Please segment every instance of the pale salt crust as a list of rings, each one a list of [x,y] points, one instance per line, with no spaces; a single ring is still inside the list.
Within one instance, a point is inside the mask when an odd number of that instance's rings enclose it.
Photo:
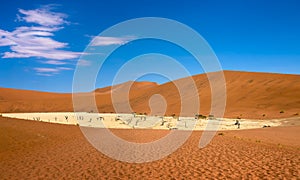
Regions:
[[[284,119],[261,120],[247,119],[238,119],[240,125],[239,129],[235,123],[237,119],[222,118],[202,119],[198,119],[198,120],[193,117],[179,117],[157,116],[150,116],[130,114],[119,114],[105,113],[67,112],[52,112],[50,113],[2,113],[1,116],[6,117],[28,120],[39,121],[53,123],[74,125],[78,125],[86,127],[105,128],[135,129],[163,129],[170,130],[168,129],[189,130],[231,130],[252,129],[258,128],[279,126],[283,123]]]

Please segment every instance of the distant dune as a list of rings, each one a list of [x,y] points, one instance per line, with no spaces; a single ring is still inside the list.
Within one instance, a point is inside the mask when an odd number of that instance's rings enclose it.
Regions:
[[[300,113],[300,75],[294,75],[265,73],[244,72],[232,71],[224,71],[226,81],[227,97],[226,102],[225,117],[256,118],[261,119],[280,118],[296,116]],[[159,94],[164,97],[167,105],[166,115],[179,114],[181,106],[181,102],[179,93],[173,81],[161,85],[151,82],[134,82],[130,81],[113,87],[108,87],[97,89],[93,92],[87,93],[82,93],[82,96],[95,95],[99,112],[114,112],[111,97],[111,93],[118,93],[117,103],[125,102],[127,95],[123,90],[130,89],[129,97],[132,110],[138,113],[150,113],[149,102],[150,98],[155,94]],[[20,90],[4,88],[0,88],[0,112],[51,112],[73,111],[72,94],[49,93],[36,91]],[[211,91],[209,82],[205,73],[200,75],[192,76],[198,89],[200,101],[200,113],[204,115],[210,114],[211,98]],[[186,82],[188,78],[185,78],[174,81],[183,85],[183,87],[189,88],[189,84]],[[88,104],[83,111],[90,111]],[[187,96],[187,99],[195,97]]]

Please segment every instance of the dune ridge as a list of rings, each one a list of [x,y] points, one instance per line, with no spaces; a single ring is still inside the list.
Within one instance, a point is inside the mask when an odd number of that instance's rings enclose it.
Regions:
[[[292,117],[299,116],[300,104],[300,75],[277,74],[250,72],[228,71],[224,71],[226,83],[227,96],[225,113],[224,117],[233,118],[267,119]],[[163,96],[167,104],[166,115],[179,114],[181,105],[180,96],[178,90],[173,82],[169,82],[161,85],[151,82],[133,82],[131,81],[112,87],[99,88],[92,92],[82,93],[82,96],[95,96],[97,104],[98,111],[102,113],[115,112],[112,103],[111,96],[112,90],[121,93],[123,89],[130,88],[129,99],[132,110],[138,113],[150,113],[149,101],[152,96],[156,94]],[[5,88],[0,88],[0,112],[66,112],[73,111],[72,97],[72,93],[53,93],[24,90],[20,90]],[[206,74],[200,74],[191,77],[194,79],[199,94],[200,102],[200,113],[204,115],[210,114],[211,98],[211,94],[210,85]],[[176,80],[176,82],[184,84],[189,77]],[[88,105],[83,110],[88,112],[92,109]],[[127,97],[126,93],[120,97]],[[124,98],[120,98],[120,104]],[[127,114],[132,112],[123,112]]]

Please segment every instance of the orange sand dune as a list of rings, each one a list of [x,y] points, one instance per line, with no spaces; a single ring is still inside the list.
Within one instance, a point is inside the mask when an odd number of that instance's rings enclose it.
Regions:
[[[154,87],[158,86],[158,84],[154,82],[141,82],[127,81],[129,82],[125,82],[125,83],[112,86],[110,86],[102,88],[96,89],[95,92],[100,94],[103,93],[111,93],[111,91],[118,89],[123,89],[129,87],[131,87],[130,91],[135,90],[143,90]]]
[[[73,111],[72,104],[72,94],[67,94],[51,93],[34,91],[26,90],[20,90],[5,88],[0,88],[0,112],[46,112],[69,111]]]
[[[300,157],[299,134],[300,126],[290,127],[271,128],[230,132],[225,132],[217,134],[209,145],[202,149],[197,148],[202,131],[194,132],[185,144],[172,154],[160,160],[152,162],[139,164],[121,162],[110,158],[99,152],[89,144],[82,134],[78,126],[63,125],[40,122],[4,118],[0,116],[0,179],[102,179],[296,179],[300,177]],[[114,129],[113,133],[124,139],[134,142],[150,142],[164,135],[170,131],[158,130],[120,130]],[[280,133],[280,137],[275,135]]]
[[[281,118],[298,116],[300,112],[300,75],[294,75],[246,72],[228,71],[224,71],[226,82],[227,95],[226,102],[225,117],[233,117],[266,119],[277,118]],[[159,94],[163,96],[168,106],[167,105],[166,115],[176,114],[180,114],[181,102],[179,92],[173,82],[171,82],[160,85],[150,82],[129,82],[113,87],[107,87],[98,89],[94,92],[84,94],[87,96],[95,95],[99,112],[115,112],[111,98],[111,92],[120,93],[116,103],[122,103],[127,99],[127,95],[123,90],[128,89],[131,85],[129,97],[132,110],[124,109],[124,112],[150,113],[149,100],[155,94]],[[0,88],[0,112],[30,112],[69,111],[73,111],[72,100],[72,94],[67,94],[49,93],[41,92]],[[200,103],[200,113],[206,115],[210,114],[211,100],[211,96],[210,85],[206,74],[201,74],[192,77],[196,84],[199,93]],[[174,81],[176,83],[182,84],[184,88],[188,89],[190,85],[186,83],[188,78],[185,78]],[[93,108],[89,104],[82,108],[83,111],[89,111]],[[189,99],[195,98],[197,94],[184,98]],[[190,116],[194,116],[193,112],[191,112]]]

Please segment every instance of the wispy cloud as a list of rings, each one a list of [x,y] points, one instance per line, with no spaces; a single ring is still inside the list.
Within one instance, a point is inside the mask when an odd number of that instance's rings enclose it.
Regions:
[[[35,74],[42,76],[52,76],[58,74],[62,71],[69,70],[73,70],[72,68],[64,67],[47,68],[41,67],[37,67],[39,68],[34,68],[34,69],[37,73]]]
[[[73,70],[73,68],[63,67],[58,67],[57,69],[61,70],[59,71],[64,70]]]
[[[48,60],[47,61],[43,61],[41,62],[45,64],[56,65],[63,65],[67,64],[67,62],[60,60]]]
[[[62,13],[52,12],[52,6],[44,6],[40,8],[33,10],[29,10],[19,9],[18,20],[20,21],[24,21],[31,24],[32,23],[37,24],[37,26],[21,26],[10,32],[0,29],[0,46],[9,46],[11,51],[4,52],[2,58],[29,58],[33,57],[43,59],[51,59],[47,62],[54,64],[54,60],[56,60],[56,64],[58,64],[58,60],[63,60],[74,59],[79,57],[81,53],[66,50],[64,49],[68,47],[68,43],[58,41],[54,39],[54,33],[62,29],[62,25],[69,23],[64,19],[68,16]]]
[[[34,70],[35,70],[39,73],[58,73],[60,70],[57,68],[34,68]]]
[[[126,43],[132,40],[136,39],[137,38],[133,36],[125,37],[113,37],[101,36],[97,36],[95,37],[94,37],[92,41],[91,46],[100,46],[117,45],[121,45]]]
[[[79,66],[90,66],[91,65],[91,61],[86,60],[82,59],[80,59],[77,64]]]
[[[54,74],[40,73],[36,73],[36,75],[40,76],[44,76],[49,77],[53,76]]]

